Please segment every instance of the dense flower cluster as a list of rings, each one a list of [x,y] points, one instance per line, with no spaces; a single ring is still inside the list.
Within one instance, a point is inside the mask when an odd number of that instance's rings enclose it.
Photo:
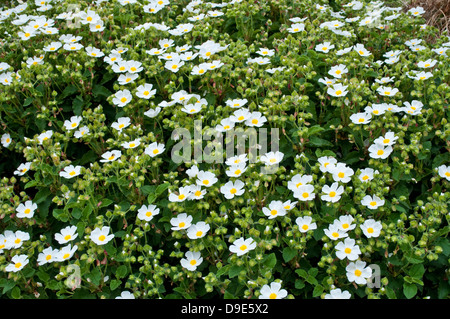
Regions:
[[[26,295],[38,298],[82,298],[93,294],[100,298],[325,298],[377,298],[448,297],[448,268],[450,253],[448,203],[450,199],[449,110],[449,38],[436,38],[434,28],[423,23],[424,8],[416,7],[406,12],[378,1],[255,1],[237,0],[222,2],[163,0],[97,0],[93,1],[37,0],[0,8],[0,108],[1,128],[0,251],[1,293],[15,299]],[[222,155],[223,142],[213,138],[201,141],[202,152],[179,164],[173,157],[174,145],[184,137],[174,134],[179,129],[217,136],[241,129],[247,134],[259,129],[279,130],[278,140],[269,144],[249,139],[243,153]]]

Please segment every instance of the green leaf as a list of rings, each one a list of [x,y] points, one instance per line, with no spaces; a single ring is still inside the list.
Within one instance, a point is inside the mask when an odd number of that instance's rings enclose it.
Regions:
[[[411,277],[419,279],[421,279],[424,273],[425,273],[425,269],[423,265],[424,264],[415,264],[409,269],[408,273]]]
[[[298,278],[295,282],[295,288],[298,289],[303,289],[305,286],[305,284],[303,280],[299,279]]]
[[[128,271],[127,267],[126,265],[122,265],[118,267],[116,271],[116,277],[119,278],[124,278],[126,275]]]
[[[155,192],[155,185],[145,185],[141,187],[139,188],[141,189],[139,189],[142,194],[146,196],[150,194]]]
[[[332,147],[334,146],[330,141],[320,138],[316,136],[311,136],[306,144],[309,146],[318,147]]]
[[[239,275],[239,274],[244,268],[243,266],[233,265],[229,270],[228,274],[229,278],[233,278]]]
[[[61,100],[66,98],[66,97],[71,95],[77,92],[78,91],[77,87],[73,85],[70,85],[65,87],[61,95],[58,96]]]
[[[305,278],[309,275],[308,274],[304,269],[298,269],[295,271],[300,277]]]
[[[403,292],[406,298],[409,299],[413,298],[417,293],[417,291],[418,289],[416,284],[412,284],[404,283],[403,286]]]
[[[277,260],[275,254],[276,253],[272,253],[268,255],[263,259],[263,264],[267,267],[272,269],[273,268],[275,267]]]
[[[169,188],[170,184],[168,183],[165,183],[158,185],[156,189],[156,195],[158,196],[162,194],[165,190]]]
[[[53,217],[54,217],[59,220],[63,222],[67,222],[69,220],[69,216],[67,212],[66,212],[62,209],[54,209],[52,213]]]
[[[49,188],[43,188],[37,192],[33,200],[34,203],[39,204],[44,201],[45,201],[47,197],[51,194],[51,192]]]
[[[121,281],[117,279],[113,279],[112,281],[111,279],[110,287],[111,291],[115,290],[116,289],[121,285]]]
[[[283,253],[282,253],[284,261],[287,262],[288,262],[294,258],[297,254],[297,250],[293,248],[289,247],[285,247],[283,250]]]
[[[77,95],[75,99],[73,99],[72,103],[73,113],[78,116],[81,115],[82,111],[82,107],[84,103],[83,99],[81,95]]]
[[[21,295],[21,292],[19,287],[17,286],[13,288],[11,292],[11,297],[14,299],[20,299]]]
[[[99,208],[107,207],[108,206],[114,202],[113,200],[106,198],[105,198],[101,200],[101,205],[100,203]]]
[[[315,287],[313,291],[313,297],[317,297],[321,295],[322,294],[324,290],[323,286],[319,285],[315,286]]]
[[[106,98],[113,94],[112,93],[110,90],[105,87],[101,85],[94,85],[92,92],[95,98],[103,97]]]
[[[24,107],[28,106],[33,102],[34,98],[33,97],[30,97],[26,98],[23,105]]]
[[[325,130],[326,129],[319,125],[315,125],[311,127],[310,127],[305,135],[305,137],[310,137],[308,136],[316,135]]]

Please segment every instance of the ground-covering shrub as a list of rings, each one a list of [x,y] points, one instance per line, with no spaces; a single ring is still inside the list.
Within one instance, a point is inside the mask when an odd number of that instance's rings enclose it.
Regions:
[[[441,35],[432,43],[424,41],[438,32],[424,23],[422,7],[414,7],[406,12],[378,1],[247,0],[223,2],[175,0],[98,0],[94,1],[38,0],[6,3],[0,11],[0,114],[1,124],[0,293],[3,298],[220,298],[448,298],[449,244],[450,127],[449,118],[449,38]],[[241,153],[220,152],[224,145],[238,146],[234,138],[219,139],[227,132],[240,129],[249,137],[256,131],[263,140],[247,140]]]

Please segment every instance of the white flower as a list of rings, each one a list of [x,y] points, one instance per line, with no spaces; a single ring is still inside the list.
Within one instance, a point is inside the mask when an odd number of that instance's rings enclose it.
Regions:
[[[228,106],[232,108],[239,108],[247,104],[248,100],[246,99],[229,99],[224,103]]]
[[[328,86],[330,86],[334,84],[335,84],[336,80],[337,79],[332,79],[325,77],[323,78],[321,78],[317,81],[324,84]]]
[[[355,113],[350,116],[350,120],[355,124],[367,124],[371,122],[372,117],[371,113],[363,112],[357,112],[359,113]]]
[[[350,215],[343,215],[341,216],[332,223],[339,228],[341,230],[345,232],[352,230],[356,227],[356,224],[353,224],[354,218]]]
[[[375,171],[371,168],[365,168],[361,170],[360,171],[360,175],[358,176],[361,181],[363,182],[367,182],[373,179],[373,177],[374,173],[378,173],[378,171]]]
[[[328,53],[329,51],[330,50],[335,48],[336,47],[329,42],[324,42],[324,43],[316,45],[315,48],[315,50],[319,52]]]
[[[110,230],[110,227],[106,226],[104,226],[101,228],[96,227],[90,234],[90,238],[95,244],[99,245],[103,245],[107,243],[114,238],[114,234],[109,234]]]
[[[338,97],[345,96],[349,92],[346,90],[348,86],[345,86],[340,83],[338,83],[333,85],[332,85],[327,88],[327,93],[332,96]]]
[[[99,58],[104,56],[104,54],[100,49],[89,46],[90,47],[86,47],[85,50],[88,55],[94,57]]]
[[[263,211],[264,215],[268,216],[269,219],[273,219],[279,216],[283,216],[287,214],[287,211],[284,209],[282,201],[276,200],[278,201],[271,201],[268,206],[269,207],[263,207],[262,209],[262,213]]]
[[[138,219],[147,221],[147,222],[152,220],[155,215],[159,214],[160,210],[160,209],[156,207],[156,205],[143,205],[139,208],[137,217]]]
[[[261,55],[262,56],[273,56],[275,54],[275,50],[266,48],[260,48],[259,50],[254,53]]]
[[[116,297],[115,299],[135,299],[135,297],[131,292],[127,291],[123,291],[122,293],[121,291],[121,295]]]
[[[69,119],[71,120],[65,120],[64,123],[64,127],[68,130],[72,130],[78,127],[79,123],[81,122],[82,118],[81,116],[73,116]]]
[[[343,291],[339,288],[334,289],[330,290],[330,293],[325,295],[324,298],[325,299],[349,299],[351,298],[351,294],[346,290]]]
[[[350,282],[354,282],[357,284],[367,284],[367,279],[371,277],[372,275],[372,270],[370,267],[366,267],[366,262],[365,262],[358,260],[355,262],[350,262],[346,268],[346,272],[347,277]]]
[[[25,174],[30,168],[31,164],[31,162],[28,162],[20,164],[18,168],[14,171],[14,175],[18,175],[21,176]]]
[[[238,177],[242,175],[246,170],[247,168],[245,163],[241,163],[239,164],[234,164],[228,167],[228,168],[225,173],[230,177]]]
[[[261,127],[267,120],[268,119],[264,116],[263,116],[261,112],[255,111],[257,112],[251,112],[251,114],[249,118],[245,121],[245,125],[252,127]]]
[[[224,196],[227,199],[231,199],[235,197],[235,196],[239,196],[243,194],[246,190],[243,188],[245,184],[240,180],[236,180],[234,183],[231,181],[227,182],[227,183],[220,187],[220,191]]]
[[[363,44],[357,44],[352,48],[361,56],[370,56],[371,54],[371,52],[366,49]]]
[[[169,201],[174,202],[182,202],[186,200],[191,194],[191,188],[188,186],[182,186],[184,187],[180,187],[178,191],[178,195],[171,193],[169,195]]]
[[[186,229],[190,227],[193,219],[193,217],[184,213],[182,213],[177,216],[172,218],[170,221],[170,222],[172,226],[171,230],[177,230]]]
[[[351,176],[355,175],[354,174],[354,170],[350,167],[349,167],[344,163],[339,163],[332,167],[331,172],[334,181],[337,182],[347,183],[351,180]]]
[[[78,43],[66,43],[65,45],[64,43],[63,49],[67,50],[68,51],[77,51],[84,47],[82,44]]]
[[[200,252],[196,252],[188,251],[184,254],[186,258],[181,259],[181,264],[183,268],[185,268],[190,271],[195,271],[198,266],[202,263],[203,259]]]
[[[112,100],[113,104],[119,107],[123,107],[132,101],[132,96],[129,90],[125,89],[126,90],[121,90],[116,92]]]
[[[147,100],[155,95],[156,91],[156,89],[153,89],[153,85],[148,83],[146,83],[137,87],[136,92],[136,96],[142,99],[146,99]]]
[[[289,189],[294,192],[297,191],[300,186],[303,186],[312,182],[313,178],[312,175],[304,175],[296,174],[289,180],[287,185],[288,189]]]
[[[58,249],[55,249],[51,247],[47,247],[40,253],[38,255],[37,261],[39,266],[41,266],[48,263],[53,262],[56,260],[56,256],[58,255],[59,251]]]
[[[63,247],[58,251],[56,256],[55,257],[55,261],[60,262],[70,259],[78,248],[77,244],[76,246],[75,244],[73,248],[70,244]]]
[[[447,166],[443,164],[438,167],[438,172],[439,176],[448,180],[449,182],[450,180],[450,166]]]
[[[381,115],[385,113],[387,109],[386,106],[386,104],[381,103],[379,104],[373,104],[370,106],[366,106],[364,109],[365,113],[377,116]],[[357,124],[356,122],[355,124]]]
[[[286,297],[287,296],[287,292],[285,289],[281,289],[281,284],[278,282],[271,282],[270,286],[266,284],[261,288],[260,292],[259,299],[282,299]]]
[[[358,259],[361,252],[359,246],[355,244],[355,240],[351,238],[346,238],[345,237],[344,242],[340,242],[335,246],[336,250],[336,256],[341,260],[345,258],[349,260],[353,261]]]
[[[215,174],[211,172],[207,171],[199,171],[197,175],[197,177],[196,184],[200,186],[209,187],[216,183],[218,180]]]
[[[380,84],[383,84],[393,82],[395,77],[383,77],[380,79],[375,79],[375,83],[376,82]]]
[[[55,233],[54,237],[56,241],[58,241],[59,244],[65,244],[77,238],[78,236],[77,231],[77,227],[75,226],[68,226],[62,229],[61,229],[60,233]]]
[[[127,149],[133,149],[139,146],[140,144],[140,138],[138,138],[132,141],[122,143],[121,146]]]
[[[403,103],[405,106],[405,108],[401,109],[403,111],[409,114],[414,115],[420,114],[423,107],[423,103],[422,102],[417,100],[414,100],[410,102],[406,101]]]
[[[433,59],[429,59],[425,61],[419,61],[418,63],[418,67],[423,68],[431,68],[435,66],[438,61]]]
[[[165,145],[161,143],[155,142],[153,142],[145,148],[144,153],[150,156],[150,157],[154,157],[164,152],[165,150]]]
[[[191,189],[190,188],[191,194],[189,198],[189,199],[194,200],[198,200],[203,198],[206,193],[206,191],[205,189],[203,190],[202,191],[201,186],[197,185],[190,185]]]
[[[281,162],[284,156],[284,155],[282,152],[278,151],[274,152],[273,151],[266,153],[260,157],[261,162],[265,163],[266,166],[275,165]]]
[[[126,72],[125,74],[121,74],[118,78],[118,83],[121,85],[125,85],[131,83],[132,83],[138,78],[138,74],[134,73]]]
[[[305,30],[305,24],[301,23],[294,23],[286,30],[290,33],[295,33],[300,32]]]
[[[396,88],[392,88],[384,86],[381,86],[377,88],[378,95],[379,94],[383,96],[393,96],[395,95],[400,91]]]
[[[12,141],[11,137],[9,133],[4,133],[1,138],[1,142],[3,146],[3,147],[7,148],[10,144]]]
[[[297,225],[300,232],[304,233],[311,230],[317,229],[317,226],[315,222],[312,222],[312,217],[310,216],[305,216],[303,217],[298,217],[295,221]]]
[[[299,186],[294,192],[293,196],[298,199],[302,201],[307,201],[315,199],[314,186],[310,184],[306,184],[306,185]]]
[[[233,112],[233,114],[228,118],[232,121],[236,123],[238,123],[246,121],[251,116],[251,112],[247,109],[246,108],[242,108]]]
[[[348,234],[344,231],[340,229],[338,225],[334,224],[330,224],[328,228],[324,229],[324,234],[332,240],[336,240],[342,238],[348,237]]]
[[[56,42],[52,42],[48,45],[43,48],[44,51],[47,52],[54,52],[58,50],[58,49],[62,47],[62,43],[60,42],[58,42],[54,41]]]
[[[282,207],[287,211],[289,211],[293,209],[297,203],[297,201],[292,202],[291,200],[288,200],[282,203]]]
[[[115,129],[120,132],[125,128],[129,126],[131,123],[131,119],[128,117],[121,117],[117,119],[117,121],[111,124],[111,127]]]
[[[322,192],[326,193],[323,195],[321,195],[321,199],[325,201],[334,203],[340,200],[342,193],[343,195],[344,190],[343,186],[341,186],[336,182],[334,182],[331,186],[325,185],[322,188]]]
[[[159,107],[153,108],[155,109],[150,109],[145,112],[144,111],[144,115],[150,118],[153,118],[157,116],[161,111],[161,107],[157,106]]]
[[[389,146],[385,146],[382,144],[374,143],[368,148],[369,154],[370,157],[376,159],[385,159],[391,154],[393,150],[392,146],[388,145]]]
[[[382,225],[380,222],[376,221],[373,219],[366,219],[363,224],[360,225],[360,229],[363,231],[364,235],[368,238],[374,237],[378,237],[379,236],[382,229]]]
[[[374,140],[374,143],[385,146],[391,146],[395,144],[397,139],[398,139],[398,136],[395,136],[395,133],[391,131],[389,131],[383,136],[381,136]]]
[[[195,223],[197,224],[192,224],[187,230],[187,234],[188,238],[192,239],[196,239],[204,237],[206,234],[210,229],[210,225],[202,221],[200,222]]]
[[[225,164],[229,166],[233,165],[237,165],[242,163],[246,163],[248,160],[247,155],[245,152],[244,154],[233,156],[226,159]]]
[[[256,248],[256,243],[253,239],[253,238],[244,239],[243,237],[240,238],[235,240],[231,246],[229,248],[230,251],[237,254],[237,256],[241,256],[252,250]]]
[[[363,205],[370,209],[375,209],[385,204],[385,200],[380,199],[378,196],[374,195],[375,196],[365,195],[361,202],[362,206]]]
[[[24,204],[20,203],[16,209],[17,214],[16,217],[21,218],[32,218],[34,215],[36,209],[38,208],[36,203],[34,203],[30,200],[27,200]]]
[[[88,135],[90,131],[88,127],[86,126],[82,126],[84,127],[80,127],[74,134],[74,137],[79,138],[80,138],[85,135]]]
[[[235,126],[235,122],[233,121],[229,118],[226,118],[221,120],[220,124],[216,125],[215,129],[219,132],[224,132],[233,129]]]
[[[323,156],[317,159],[320,164],[320,165],[319,169],[324,173],[327,172],[331,172],[332,168],[337,164],[337,159],[331,156]]]
[[[343,74],[349,73],[348,72],[348,70],[346,66],[342,64],[340,64],[338,65],[332,66],[328,73],[336,78],[341,78]]]
[[[28,261],[28,256],[24,254],[20,254],[22,255],[16,255],[12,257],[11,262],[13,263],[11,263],[5,267],[5,271],[10,272],[15,272],[19,271],[28,264],[29,260]]]
[[[408,14],[409,13],[414,16],[419,16],[425,13],[425,10],[420,6],[416,6],[418,7],[414,7],[408,10]]]
[[[164,67],[174,73],[178,72],[179,69],[185,64],[182,60],[178,58],[179,59],[175,59],[167,61],[164,66],[166,66]]]
[[[59,174],[60,176],[69,179],[75,177],[79,175],[82,167],[80,166],[67,165],[61,172],[60,170]]]
[[[53,133],[53,131],[52,130],[48,130],[42,133],[37,137],[39,141],[39,144],[43,145],[41,144],[46,140],[50,139],[52,137]]]

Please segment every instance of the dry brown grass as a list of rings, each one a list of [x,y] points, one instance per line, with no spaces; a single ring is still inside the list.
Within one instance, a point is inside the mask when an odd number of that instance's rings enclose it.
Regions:
[[[425,14],[423,16],[427,24],[435,27],[439,30],[441,35],[450,35],[450,0],[403,0],[403,7],[404,11],[408,11],[410,9],[414,7],[420,6],[425,10]]]

